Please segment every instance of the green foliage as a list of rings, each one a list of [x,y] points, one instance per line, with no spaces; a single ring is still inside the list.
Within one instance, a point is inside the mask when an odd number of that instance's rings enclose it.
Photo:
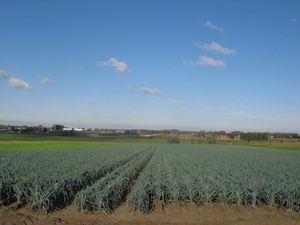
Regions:
[[[241,139],[243,139],[249,142],[252,141],[261,141],[268,140],[268,135],[267,133],[253,132],[249,132],[245,133],[241,133],[240,135]]]
[[[74,200],[75,210],[102,211],[107,214],[109,214],[119,206],[122,202],[124,198],[130,191],[132,186],[140,173],[146,165],[154,153],[155,149],[152,147],[145,151],[141,154],[135,157],[127,163],[117,168],[106,176],[101,179],[85,189],[77,193]]]
[[[9,211],[8,208],[4,207],[3,208],[1,214],[4,216],[8,216],[9,215]]]
[[[146,145],[128,144],[126,145],[87,149],[78,149],[58,151],[8,152],[0,152],[0,204],[6,205],[16,201],[33,205],[33,210],[42,210],[48,213],[65,207],[73,203],[76,210],[83,210],[92,211],[99,210],[108,214],[114,211],[124,200],[134,184],[137,184],[133,194],[129,201],[133,210],[148,213],[152,212],[154,201],[162,202],[163,206],[173,202],[183,205],[193,201],[196,205],[220,203],[226,205],[236,204],[251,208],[261,205],[283,207],[297,212],[300,208],[300,163],[300,153],[295,151],[281,151],[244,146],[222,145]]]
[[[293,215],[291,217],[292,220],[299,220],[299,218]]]
[[[63,125],[55,124],[52,126],[52,130],[55,131],[62,131],[64,127]]]
[[[76,134],[76,131],[72,130],[68,131],[70,130],[66,130],[62,132],[62,136],[79,136],[77,132]]]
[[[5,152],[1,153],[0,162],[0,201],[4,204],[8,204],[15,201],[25,202],[34,206],[33,210],[42,210],[48,213],[60,208],[65,207],[73,201],[77,192],[91,185],[104,176],[125,164],[130,162],[135,158],[149,151],[146,145],[125,145],[121,147],[108,147],[79,150],[47,151],[21,152]]]
[[[213,144],[217,143],[217,137],[214,135],[207,135],[206,138],[206,143],[209,144]]]
[[[133,210],[140,211],[146,213],[151,212],[154,201],[160,201],[164,205],[174,202],[184,206],[188,202],[195,202],[198,206],[206,203],[210,204],[221,203],[227,205],[237,204],[244,205],[249,208],[254,208],[258,204],[265,204],[269,206],[275,205],[288,208],[296,211],[300,209],[300,193],[299,195],[300,181],[299,167],[300,155],[298,152],[291,152],[268,150],[238,146],[196,145],[175,145],[171,147],[170,145],[160,145],[155,154],[137,181],[137,188],[130,200]],[[244,218],[240,218],[240,222]]]
[[[168,143],[177,144],[181,143],[180,142],[179,137],[177,136],[172,135],[168,137],[167,140]]]
[[[247,219],[240,217],[236,220],[239,222],[243,222]]]

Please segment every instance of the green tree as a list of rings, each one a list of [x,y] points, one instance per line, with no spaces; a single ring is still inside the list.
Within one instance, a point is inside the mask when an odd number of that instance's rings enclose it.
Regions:
[[[206,138],[206,143],[209,144],[215,144],[217,141],[217,137],[214,135],[207,135]]]
[[[169,136],[167,140],[168,144],[169,143],[179,144],[180,142],[179,137],[177,136],[172,136],[174,135],[170,136]]]
[[[55,124],[54,124],[52,128],[53,131],[62,131],[64,127],[63,125]]]

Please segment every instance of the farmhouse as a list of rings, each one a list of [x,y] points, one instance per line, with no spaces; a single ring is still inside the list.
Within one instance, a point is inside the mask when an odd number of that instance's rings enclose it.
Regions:
[[[222,135],[218,135],[218,137],[216,138],[224,140],[225,138],[225,140],[230,138],[228,137],[230,136],[223,134]]]

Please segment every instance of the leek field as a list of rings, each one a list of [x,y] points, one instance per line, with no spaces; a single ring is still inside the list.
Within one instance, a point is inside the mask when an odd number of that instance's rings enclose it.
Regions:
[[[119,205],[126,201],[130,204],[132,210],[150,214],[155,202],[161,202],[163,206],[174,202],[183,205],[193,201],[197,206],[206,204],[242,205],[249,208],[264,206],[283,208],[290,210],[299,211],[300,207],[300,152],[258,148],[245,146],[219,145],[133,144],[124,144],[120,145],[96,147],[90,148],[48,151],[17,151],[0,153],[0,205],[6,206],[17,201],[23,205],[30,205],[34,211],[43,211],[47,214],[64,208],[72,204],[75,211],[101,211],[110,215]]]

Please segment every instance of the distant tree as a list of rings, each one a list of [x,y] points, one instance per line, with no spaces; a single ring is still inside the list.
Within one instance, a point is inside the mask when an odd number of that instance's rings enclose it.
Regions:
[[[54,124],[52,128],[53,131],[62,131],[64,127],[63,125]]]
[[[194,144],[195,143],[195,139],[193,138],[194,137],[190,138],[190,144]]]
[[[241,135],[240,133],[241,139],[243,139],[249,142],[252,141],[263,141],[268,139],[268,133],[254,132],[249,132],[245,133],[241,133]]]
[[[35,128],[33,127],[27,127],[22,131],[25,132],[35,132]]]
[[[206,138],[206,143],[209,144],[215,144],[217,141],[217,137],[214,135],[207,135]]]
[[[62,136],[77,136],[76,132],[73,130],[71,130],[69,131],[66,130],[62,132]]]
[[[169,136],[167,140],[168,143],[179,144],[180,142],[180,141],[178,136],[175,136],[171,135],[173,136]]]
[[[163,133],[167,135],[171,133],[170,130],[162,130]]]
[[[180,132],[178,129],[172,129],[169,131],[173,134],[174,134],[178,135]]]
[[[238,131],[232,131],[232,132],[228,134],[230,139],[233,139],[239,135],[241,135],[242,132]]]
[[[124,135],[130,135],[130,130],[125,130],[124,133]]]
[[[198,137],[205,137],[206,133],[207,132],[203,130],[198,132]]]

